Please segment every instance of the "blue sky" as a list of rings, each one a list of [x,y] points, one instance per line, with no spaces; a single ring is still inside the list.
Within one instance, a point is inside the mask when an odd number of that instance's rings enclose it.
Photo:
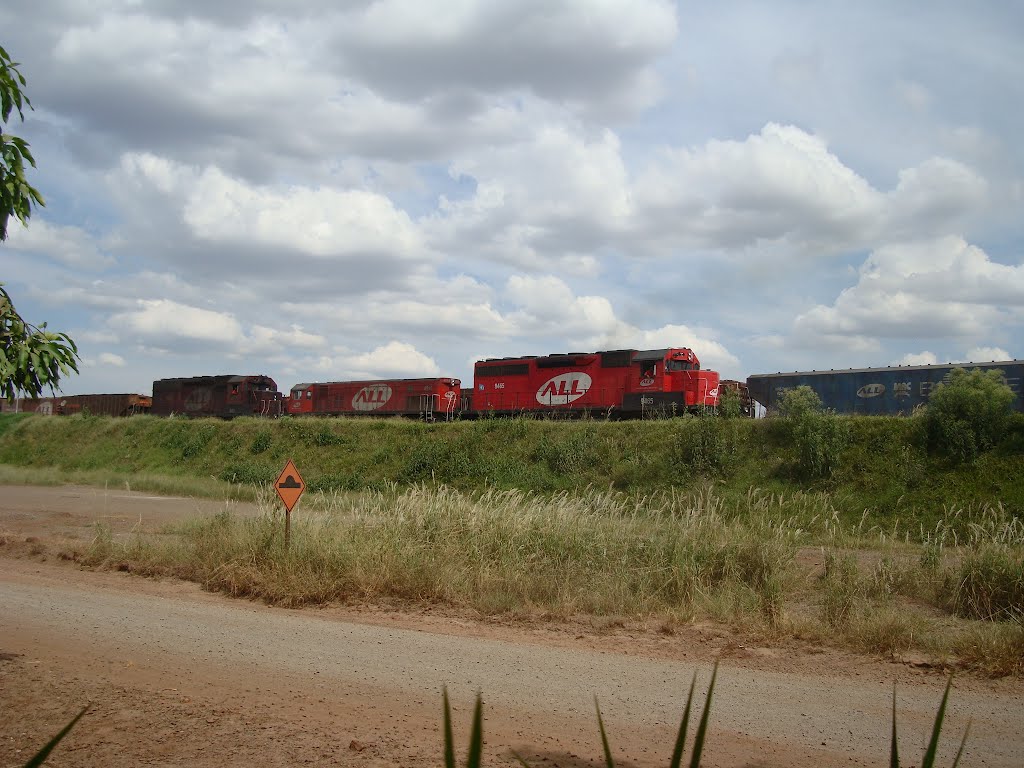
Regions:
[[[246,3],[8,0],[0,9],[1,43],[21,66],[35,110],[7,128],[30,141],[39,166],[31,179],[48,201],[0,247],[2,280],[25,318],[72,334],[84,361],[63,392],[149,392],[154,378],[229,373],[269,373],[284,391],[297,382],[447,374],[469,380],[476,358],[634,347],[688,346],[726,378],[776,371],[1024,358],[1024,157],[1019,138],[1024,98],[1024,10],[1012,3],[772,2],[671,3],[662,0],[376,1]]]

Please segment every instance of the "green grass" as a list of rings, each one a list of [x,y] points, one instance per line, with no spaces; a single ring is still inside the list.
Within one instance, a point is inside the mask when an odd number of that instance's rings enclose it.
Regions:
[[[0,416],[0,465],[44,472],[56,470],[81,483],[131,482],[138,476],[175,478],[197,495],[225,496],[228,485],[239,489],[238,497],[252,496],[249,488],[272,481],[288,457],[294,459],[311,490],[357,491],[434,482],[466,491],[494,488],[544,493],[599,487],[640,493],[715,483],[720,495],[739,501],[753,486],[788,498],[797,493],[825,494],[845,525],[864,519],[867,526],[886,527],[894,524],[916,537],[932,529],[950,507],[968,510],[999,503],[1011,516],[1024,517],[1024,452],[1014,449],[1018,431],[1011,431],[1005,443],[965,466],[926,453],[923,427],[915,418],[835,417],[845,438],[837,443],[830,432],[810,432],[797,440],[786,421],[699,418],[630,422],[493,419],[430,425],[398,419],[237,419],[233,421],[79,416],[60,418],[8,413]],[[965,517],[959,533],[965,533],[971,521]]]
[[[752,490],[739,504],[718,496],[713,485],[692,493],[632,494],[593,490],[540,495],[503,490],[464,493],[450,487],[391,488],[361,493],[307,494],[292,517],[290,546],[284,546],[283,515],[268,489],[261,495],[262,515],[239,517],[226,510],[214,516],[187,520],[157,535],[114,537],[108,528],[98,527],[92,541],[68,543],[60,555],[90,566],[189,579],[224,593],[290,606],[335,602],[372,601],[442,604],[487,615],[540,616],[556,621],[585,616],[671,627],[697,619],[719,621],[768,642],[784,643],[797,638],[893,658],[922,653],[940,665],[973,669],[985,675],[1020,675],[1023,648],[1019,613],[965,613],[957,609],[965,569],[997,547],[1020,556],[1024,539],[1006,536],[1015,526],[992,517],[969,539],[941,548],[909,542],[895,530],[843,528],[821,495],[786,498]],[[1002,559],[1000,568],[979,572],[972,594],[1000,595],[1009,578]]]
[[[991,674],[1020,674],[1024,559],[1024,461],[1017,428],[1002,444],[967,466],[938,459],[925,452],[922,425],[914,418],[844,418],[838,432],[825,430],[826,447],[807,451],[814,430],[797,439],[786,420],[690,418],[641,422],[490,420],[442,424],[365,419],[202,420],[0,415],[0,483],[75,483],[260,502],[268,512],[252,520],[226,517],[194,521],[173,534],[124,544],[98,534],[93,546],[70,553],[86,563],[188,577],[215,589],[289,605],[353,599],[438,601],[487,613],[540,613],[557,618],[577,614],[655,620],[669,626],[703,616],[782,643],[795,636],[888,656],[916,652]],[[271,484],[289,457],[299,466],[308,488],[294,520],[292,548],[284,551]]]

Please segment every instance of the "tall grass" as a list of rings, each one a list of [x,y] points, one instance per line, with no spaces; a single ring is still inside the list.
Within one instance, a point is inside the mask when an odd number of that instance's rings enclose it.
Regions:
[[[649,620],[671,627],[698,617],[721,621],[780,640],[795,635],[896,658],[912,651],[929,654],[940,664],[965,664],[988,674],[1018,674],[1021,667],[1020,546],[1007,540],[1009,527],[992,513],[956,546],[908,543],[904,530],[842,525],[824,497],[806,494],[789,497],[753,490],[739,501],[723,499],[710,484],[691,493],[632,494],[593,490],[542,495],[499,489],[468,493],[445,487],[392,485],[371,492],[307,494],[293,516],[290,547],[285,548],[282,516],[265,489],[260,516],[239,518],[230,511],[182,523],[157,536],[114,537],[100,527],[91,543],[74,545],[67,555],[91,565],[192,579],[211,589],[291,606],[322,602],[381,599],[448,604],[490,614],[609,617],[613,620]]]
[[[671,493],[648,496],[590,492],[541,496],[515,491],[494,490],[466,494],[453,489],[418,487],[353,495],[340,494],[319,499],[320,512],[295,515],[289,549],[284,548],[280,515],[271,511],[254,518],[236,518],[228,512],[177,527],[175,536],[137,543],[133,553],[103,537],[78,556],[89,564],[109,564],[130,557],[141,571],[172,571],[235,595],[253,596],[288,605],[376,596],[449,602],[489,613],[535,609],[561,617],[577,613],[640,615],[659,612],[688,615],[707,607],[723,592],[740,591],[772,622],[779,614],[779,597],[798,537],[781,526],[729,520],[714,495],[687,497]]]

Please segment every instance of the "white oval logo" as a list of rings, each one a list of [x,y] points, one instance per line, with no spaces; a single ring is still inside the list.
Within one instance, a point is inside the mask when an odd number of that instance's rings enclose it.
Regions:
[[[454,399],[455,395],[454,391],[449,391],[444,394],[445,399],[450,401]]]
[[[646,377],[641,379],[639,383],[641,387],[648,387],[654,385],[655,379],[650,377]]]
[[[712,397],[713,398],[718,396],[719,392],[718,388],[717,387],[712,389],[708,391],[708,397]]]
[[[564,405],[575,401],[587,393],[591,387],[592,379],[588,374],[580,372],[574,372],[558,375],[548,380],[537,392],[536,399],[541,405]]]
[[[375,384],[366,386],[359,390],[353,397],[352,406],[353,410],[360,411],[372,411],[380,408],[388,402],[392,395],[392,391],[389,385],[383,384]]]
[[[857,392],[857,396],[861,398],[869,398],[879,396],[885,393],[886,389],[885,384],[876,383],[861,386]]]

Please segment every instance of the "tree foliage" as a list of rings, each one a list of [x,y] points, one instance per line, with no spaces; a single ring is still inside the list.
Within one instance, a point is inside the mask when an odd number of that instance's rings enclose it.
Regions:
[[[0,285],[0,396],[12,401],[19,393],[32,397],[38,397],[46,387],[53,391],[57,388],[60,378],[78,372],[77,363],[78,351],[75,343],[67,334],[47,332],[45,322],[39,328],[25,322],[15,309],[6,290]]]
[[[6,240],[8,219],[13,215],[24,224],[29,220],[32,205],[45,205],[40,193],[28,183],[25,174],[26,163],[35,168],[35,161],[25,140],[4,131],[0,135],[0,241]],[[18,68],[18,63],[13,61],[5,49],[0,46],[0,119],[5,129],[13,111],[17,111],[19,119],[24,119],[23,108],[31,108],[31,103],[23,91],[26,81]]]
[[[995,446],[1005,436],[1016,395],[1006,382],[1003,372],[999,370],[964,369],[958,368],[952,371],[947,381],[935,387],[931,394],[925,413],[925,419],[928,448],[932,452],[960,462],[971,462],[982,452]]]
[[[35,398],[43,393],[44,388],[56,390],[61,377],[77,371],[78,348],[67,334],[47,332],[45,323],[38,327],[26,322],[17,312],[9,295],[0,282],[0,395],[10,401],[20,393]],[[25,179],[25,164],[36,166],[26,141],[4,131],[0,134],[0,241],[6,240],[8,220],[13,216],[26,225],[33,205],[45,205],[42,196]],[[23,109],[32,107],[23,91],[26,81],[4,48],[0,47],[0,116],[4,128],[15,110],[19,118],[24,119]]]

